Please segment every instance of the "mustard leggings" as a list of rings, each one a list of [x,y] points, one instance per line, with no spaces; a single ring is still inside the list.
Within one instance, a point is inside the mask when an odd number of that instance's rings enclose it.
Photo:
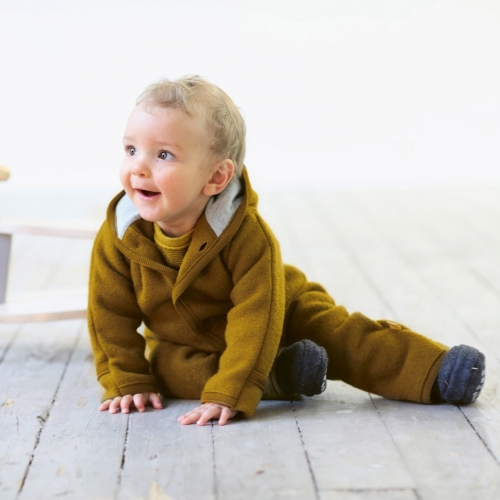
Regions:
[[[302,339],[309,339],[326,349],[329,357],[328,372],[328,379],[338,379],[358,388],[390,399],[403,400],[427,404],[431,403],[431,389],[448,348],[395,322],[384,320],[374,321],[359,313],[349,314],[344,307],[336,305],[332,298],[320,284],[305,281],[305,276],[300,277],[294,273],[293,297],[287,296],[289,303],[287,308],[282,345],[289,345]]]

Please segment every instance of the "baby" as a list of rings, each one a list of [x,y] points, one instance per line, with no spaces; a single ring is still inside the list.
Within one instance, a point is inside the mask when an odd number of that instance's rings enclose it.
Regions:
[[[89,301],[89,328],[98,378],[105,390],[100,410],[128,412],[132,406],[142,412],[148,404],[161,409],[160,393],[169,398],[201,399],[201,405],[177,419],[183,424],[204,424],[214,418],[222,425],[235,415],[252,416],[262,398],[279,398],[322,393],[327,379],[339,379],[358,388],[393,399],[425,403],[469,404],[475,401],[484,383],[485,356],[474,348],[462,345],[451,349],[390,320],[374,321],[359,313],[350,314],[335,302],[320,284],[309,282],[297,268],[282,264],[278,242],[258,212],[256,196],[243,163],[245,152],[245,124],[235,104],[220,88],[195,75],[174,81],[163,80],[148,87],[140,96],[127,124],[124,139],[125,156],[119,176],[124,190],[109,203],[106,220],[97,236],[92,255]],[[144,323],[144,336],[136,331]]]

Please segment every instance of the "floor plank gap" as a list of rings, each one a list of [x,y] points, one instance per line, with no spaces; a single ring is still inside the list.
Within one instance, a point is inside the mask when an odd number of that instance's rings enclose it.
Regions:
[[[308,467],[311,478],[314,488],[315,496],[316,500],[320,500],[319,492],[317,483],[313,469],[311,463],[302,432],[297,416],[297,412],[295,407],[292,401],[292,405],[295,422],[302,446],[304,454]]]
[[[477,429],[476,428],[467,415],[464,411],[462,407],[458,406],[459,411],[460,411],[467,422],[473,430],[477,437],[481,442],[482,444],[495,461],[500,468],[500,462],[499,457],[497,457],[493,451]],[[500,470],[499,473],[500,475]]]
[[[117,481],[115,496],[117,499],[122,483],[122,478],[125,467],[127,451],[129,437],[130,427],[130,414],[127,413],[125,434],[124,438],[122,454],[119,471]]]

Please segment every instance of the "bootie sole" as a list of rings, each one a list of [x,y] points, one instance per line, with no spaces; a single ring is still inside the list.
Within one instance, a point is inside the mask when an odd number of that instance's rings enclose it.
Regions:
[[[464,345],[460,345],[452,348],[448,353],[442,363],[438,377],[438,384],[441,397],[443,401],[454,404],[463,405],[473,403],[477,398],[483,387],[485,378],[485,358],[483,354],[475,348]]]

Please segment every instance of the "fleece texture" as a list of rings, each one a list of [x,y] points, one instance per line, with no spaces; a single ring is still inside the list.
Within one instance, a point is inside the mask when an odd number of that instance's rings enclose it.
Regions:
[[[245,169],[240,182],[231,184],[229,200],[213,200],[196,224],[188,250],[178,271],[169,267],[154,240],[154,224],[138,217],[122,192],[109,204],[106,220],[97,236],[92,254],[89,294],[88,322],[98,378],[104,389],[103,400],[122,395],[141,392],[160,392],[167,397],[193,399],[224,404],[248,417],[254,413],[265,389],[278,349],[308,338],[323,347],[328,355],[328,378],[342,380],[354,386],[388,398],[429,403],[432,386],[447,348],[397,323],[382,320],[374,321],[359,313],[349,314],[342,306],[338,306],[322,286],[308,281],[300,270],[282,263],[279,244],[257,209],[257,196],[252,189]],[[125,206],[125,216],[117,220],[117,204]],[[137,332],[142,322],[146,325],[144,336]]]

